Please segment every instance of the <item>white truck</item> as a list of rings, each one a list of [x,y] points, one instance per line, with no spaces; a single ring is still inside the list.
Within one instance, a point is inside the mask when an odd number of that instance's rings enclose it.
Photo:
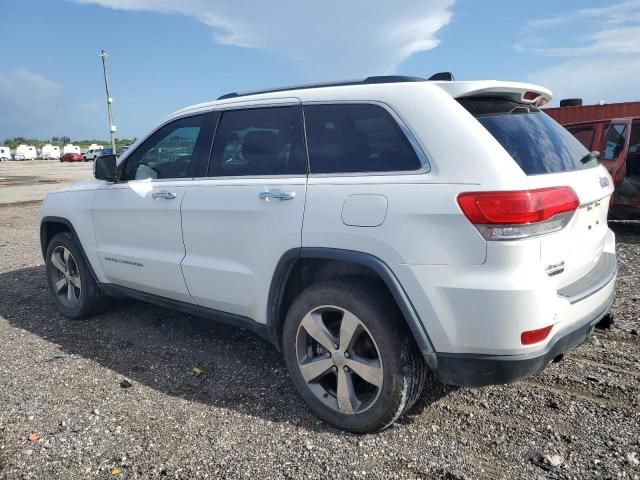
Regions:
[[[103,149],[103,146],[95,144],[91,144],[87,150],[83,155],[83,161],[91,161],[95,160],[95,158],[101,154]]]

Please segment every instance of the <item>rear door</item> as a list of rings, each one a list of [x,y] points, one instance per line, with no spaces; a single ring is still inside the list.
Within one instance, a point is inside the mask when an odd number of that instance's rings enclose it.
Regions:
[[[622,182],[626,173],[626,159],[628,154],[632,120],[630,119],[616,119],[611,121],[604,135],[602,145],[600,150],[601,154],[600,158],[602,163],[607,169],[611,175],[616,186]]]
[[[282,255],[289,250],[300,247],[302,226],[305,203],[307,170],[300,102],[296,99],[277,105],[253,106],[222,111],[218,125],[206,178],[197,180],[186,191],[182,205],[182,223],[186,256],[181,265],[189,292],[198,305],[250,318],[261,323],[266,321],[267,301],[273,274]]]

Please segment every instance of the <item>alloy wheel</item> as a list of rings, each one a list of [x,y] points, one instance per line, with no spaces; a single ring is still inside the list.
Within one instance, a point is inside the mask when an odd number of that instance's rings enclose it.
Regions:
[[[78,304],[80,300],[81,288],[81,279],[77,264],[69,249],[61,245],[55,248],[52,253],[50,260],[51,264],[54,268],[50,269],[50,278],[55,293],[63,305],[70,308],[75,308]]]
[[[296,354],[300,373],[312,393],[325,405],[342,414],[359,414],[370,408],[379,396],[383,382],[383,365],[378,347],[372,335],[360,319],[352,313],[341,307],[327,305],[315,308],[306,314],[298,328],[296,342]]]

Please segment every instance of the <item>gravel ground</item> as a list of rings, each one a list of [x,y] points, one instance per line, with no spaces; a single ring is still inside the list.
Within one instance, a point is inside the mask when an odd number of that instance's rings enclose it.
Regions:
[[[113,310],[89,321],[69,321],[57,313],[47,291],[37,235],[38,203],[0,206],[0,478],[300,478],[378,478],[473,479],[518,478],[537,479],[640,478],[640,353],[638,332],[640,321],[640,225],[616,225],[620,267],[614,329],[601,333],[538,376],[516,384],[472,390],[447,388],[432,382],[418,405],[399,424],[377,435],[356,435],[340,432],[319,422],[307,409],[293,389],[279,353],[267,343],[248,333],[137,302],[121,302]]]
[[[93,162],[60,162],[56,160],[31,160],[29,161],[12,161],[0,162],[0,205],[41,200],[45,197],[47,193],[58,189],[67,184],[92,177]]]

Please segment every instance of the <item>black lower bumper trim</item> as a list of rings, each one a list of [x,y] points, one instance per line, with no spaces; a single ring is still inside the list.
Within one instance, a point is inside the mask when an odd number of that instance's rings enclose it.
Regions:
[[[443,383],[468,387],[477,387],[489,385],[510,383],[523,378],[535,375],[541,371],[557,357],[585,342],[592,334],[596,324],[609,313],[613,300],[613,293],[604,309],[597,314],[581,322],[579,326],[549,344],[544,351],[531,354],[519,355],[495,355],[444,353],[435,353],[436,361],[435,375]]]

